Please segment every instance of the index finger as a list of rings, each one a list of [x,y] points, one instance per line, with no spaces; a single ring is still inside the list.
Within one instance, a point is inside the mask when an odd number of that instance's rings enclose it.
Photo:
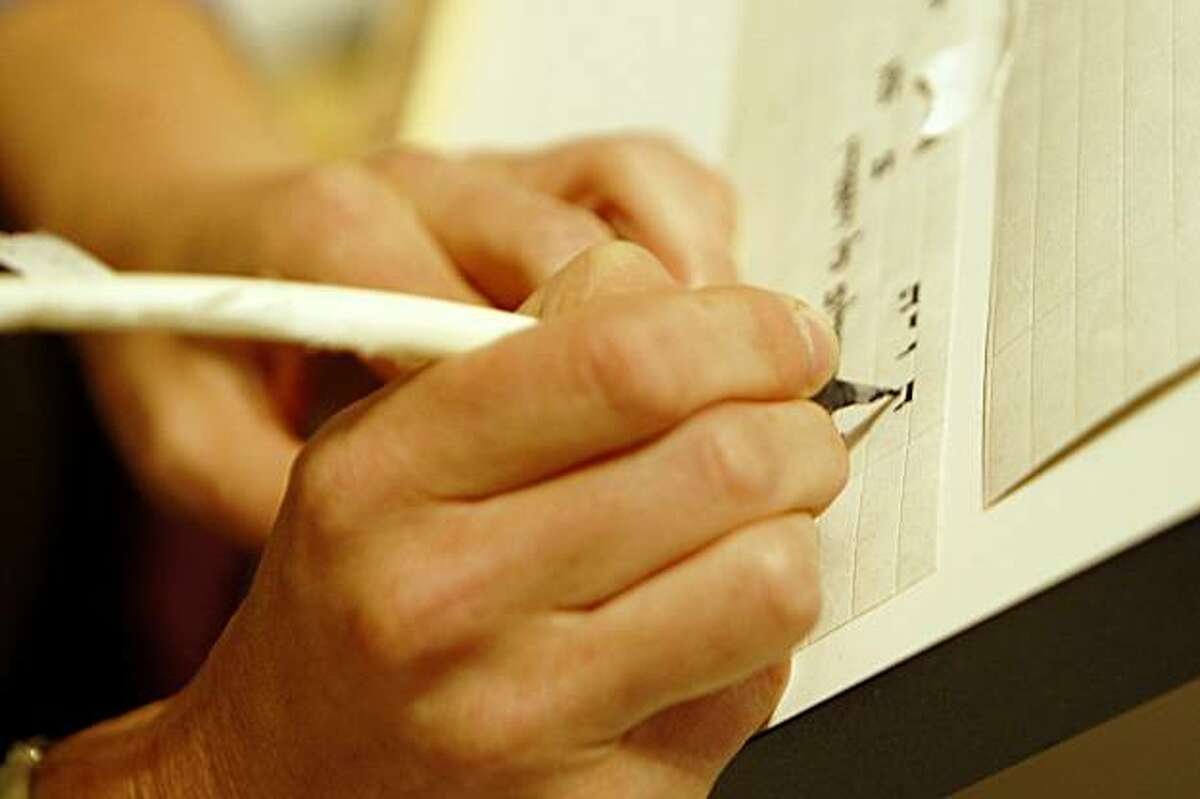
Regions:
[[[691,286],[736,282],[737,277],[732,252],[737,207],[732,189],[724,178],[664,139],[652,136],[625,136],[588,139],[563,145],[547,153],[509,159],[507,165],[520,179],[566,200],[594,209],[619,235],[647,247],[663,261],[679,281]]]
[[[725,400],[775,401],[809,397],[831,378],[838,358],[836,338],[823,317],[789,297],[746,287],[723,287],[692,291],[673,289],[612,297],[554,319],[481,350],[435,365],[404,386],[392,389],[360,417],[355,437],[375,453],[369,459],[391,470],[391,484],[416,487],[420,493],[445,498],[481,497],[534,482],[657,436],[707,406]]]

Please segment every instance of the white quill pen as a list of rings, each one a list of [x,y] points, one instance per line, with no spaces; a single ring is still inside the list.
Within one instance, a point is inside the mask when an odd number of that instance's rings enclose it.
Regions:
[[[0,278],[0,332],[24,330],[71,332],[155,329],[209,337],[261,339],[405,360],[441,358],[473,349],[537,324],[534,318],[493,309],[399,293],[264,279],[173,274],[118,274],[90,255],[55,235],[38,233],[0,236],[0,263],[18,276]]]

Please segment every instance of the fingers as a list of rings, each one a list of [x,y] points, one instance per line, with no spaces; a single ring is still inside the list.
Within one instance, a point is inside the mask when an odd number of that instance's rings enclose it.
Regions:
[[[482,548],[505,519],[523,519],[524,536],[507,549],[516,562],[537,562],[541,568],[522,586],[529,607],[588,607],[621,591],[706,546],[729,531],[757,520],[797,509],[818,516],[844,487],[848,467],[846,449],[828,413],[809,401],[773,403],[723,403],[706,409],[663,437],[633,452],[477,506],[486,519],[494,515],[495,523],[484,521],[477,528]]]
[[[731,256],[737,205],[731,188],[726,180],[662,138],[625,136],[581,140],[535,155],[490,159],[530,186],[596,211],[619,235],[643,245],[659,256],[678,279],[691,286],[735,282],[737,273]]]
[[[807,514],[790,514],[759,522],[730,535],[593,612],[580,634],[588,636],[596,650],[612,653],[589,674],[589,685],[595,697],[606,697],[607,723],[616,729],[627,729],[635,720],[648,718],[661,710],[733,685],[785,657],[817,621],[820,603],[815,524]]]
[[[399,291],[482,305],[486,301],[458,270],[422,222],[412,204],[371,172],[356,166],[330,165],[276,180],[266,187],[267,199],[251,206],[260,219],[249,258],[265,276]],[[403,366],[377,360],[370,367],[383,378],[390,379],[404,372]],[[240,266],[247,253],[221,256]],[[219,259],[209,259],[210,264],[222,263]]]
[[[739,683],[709,695],[664,710],[623,736],[620,745],[630,751],[645,767],[640,776],[647,789],[636,795],[663,796],[667,786],[678,785],[681,767],[692,780],[690,796],[708,795],[721,770],[752,735],[766,724],[782,696],[790,673],[790,660],[784,660],[758,672]]]
[[[223,213],[236,218],[213,227],[214,236],[201,260],[212,269],[241,269],[248,263],[265,276],[403,291],[465,302],[482,303],[481,295],[459,274],[451,260],[422,223],[412,204],[371,171],[352,165],[330,165],[270,180],[246,189],[247,197]],[[251,228],[249,245],[228,241],[228,231]]]
[[[674,288],[678,285],[660,262],[638,247],[615,244],[608,246],[593,248],[582,253],[571,262],[570,268],[559,271],[529,297],[519,308],[519,312],[545,319],[563,315],[601,297],[644,291],[660,291]]]
[[[440,363],[415,378],[401,391],[391,391],[362,418],[355,435],[370,452],[361,456],[379,464],[391,482],[419,486],[428,494],[441,497],[477,497],[525,484],[641,442],[670,428],[702,408],[723,400],[785,400],[812,396],[832,375],[837,359],[837,342],[826,320],[787,297],[746,287],[724,287],[691,292],[642,293],[608,299],[501,341],[491,347]]]
[[[174,511],[243,542],[259,547],[268,535],[283,494],[289,468],[301,445],[285,431],[282,421],[275,416],[251,362],[233,349],[149,333],[90,337],[81,343],[93,392],[117,444],[143,487]]]
[[[502,307],[515,307],[546,279],[582,251],[613,238],[612,230],[590,211],[459,162],[415,152],[392,152],[376,161],[377,168],[414,202],[424,221],[461,270],[476,285]]]

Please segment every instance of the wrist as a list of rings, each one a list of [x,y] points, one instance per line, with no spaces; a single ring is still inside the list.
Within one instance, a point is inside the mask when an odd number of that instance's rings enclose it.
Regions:
[[[238,690],[239,686],[258,683],[246,669],[214,652],[198,676],[177,695],[88,729],[50,746],[33,775],[31,799],[64,799],[87,796],[91,799],[213,799],[217,797],[262,797],[304,794],[274,790],[285,785],[274,767],[276,751],[263,743],[267,740],[260,722],[261,698]]]
[[[246,740],[231,740],[227,727],[219,720],[196,714],[190,698],[182,695],[140,709],[67,738],[48,749],[33,775],[31,799],[68,799],[85,796],[91,799],[127,799],[134,796],[149,799],[209,799],[218,797],[259,795],[250,789],[250,778],[259,776],[245,769],[232,754],[246,749]]]
[[[69,797],[86,796],[98,799],[139,796],[183,798],[204,795],[160,790],[170,782],[166,774],[187,770],[176,761],[190,753],[167,732],[164,722],[172,712],[170,700],[145,707],[119,718],[100,724],[57,743],[45,755],[33,775],[31,799],[65,799]]]

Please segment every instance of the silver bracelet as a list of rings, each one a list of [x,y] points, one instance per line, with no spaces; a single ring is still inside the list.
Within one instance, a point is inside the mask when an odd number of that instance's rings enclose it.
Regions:
[[[0,799],[29,799],[33,773],[35,769],[42,760],[48,743],[43,739],[32,739],[11,745],[5,761],[0,768]]]

